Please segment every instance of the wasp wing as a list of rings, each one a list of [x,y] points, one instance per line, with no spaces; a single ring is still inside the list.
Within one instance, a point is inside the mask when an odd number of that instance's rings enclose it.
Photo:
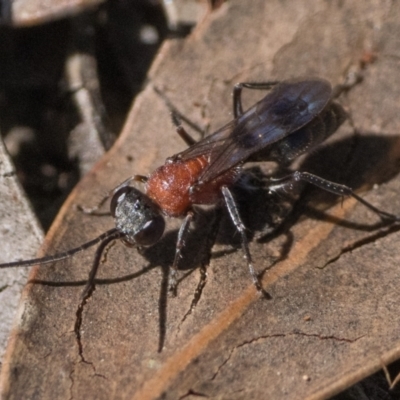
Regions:
[[[332,95],[332,89],[329,82],[321,79],[312,79],[310,80],[297,80],[285,81],[276,86],[270,93],[239,117],[232,121],[210,136],[205,138],[176,156],[185,160],[203,155],[209,155],[209,164],[198,179],[200,184],[214,179],[228,170],[246,161],[249,157],[270,145],[284,138],[312,121],[328,104]]]
[[[187,160],[201,156],[205,155],[209,155],[221,148],[232,133],[237,124],[237,120],[233,120],[212,134],[197,142],[185,150],[179,153],[171,158],[178,158],[183,160]]]

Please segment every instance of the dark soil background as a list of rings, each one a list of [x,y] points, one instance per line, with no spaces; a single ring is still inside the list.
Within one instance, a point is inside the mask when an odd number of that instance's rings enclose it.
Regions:
[[[105,137],[101,138],[105,149],[109,148],[122,126],[130,105],[145,81],[147,71],[162,41],[168,36],[181,35],[189,29],[170,31],[167,26],[167,20],[160,3],[149,1],[114,1],[103,4],[95,11],[29,28],[0,27],[0,129],[7,148],[16,166],[18,177],[26,192],[44,229],[47,230],[69,192],[80,179],[80,157],[71,147],[71,132],[79,122],[79,111],[72,95],[76,88],[72,88],[66,77],[66,60],[72,53],[77,51],[94,58],[97,63],[97,74],[100,91],[93,94],[98,113],[104,112]]]

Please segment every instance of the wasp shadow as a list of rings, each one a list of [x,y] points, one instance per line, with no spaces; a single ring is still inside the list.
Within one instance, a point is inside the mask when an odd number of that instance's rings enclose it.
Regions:
[[[378,219],[377,223],[365,222],[356,222],[338,219],[321,210],[325,210],[337,203],[338,196],[309,184],[299,183],[294,183],[292,192],[286,190],[281,193],[277,190],[270,193],[269,184],[274,183],[271,179],[285,176],[289,173],[287,169],[279,169],[272,177],[258,170],[260,184],[259,188],[246,197],[239,194],[238,199],[241,216],[252,237],[256,236],[259,242],[264,243],[283,233],[288,234],[288,243],[291,242],[289,232],[290,228],[303,216],[318,219],[331,220],[339,225],[354,229],[372,231],[389,223]],[[318,176],[329,181],[345,185],[356,191],[361,188],[368,187],[387,182],[400,172],[400,136],[370,135],[366,134],[343,139],[328,145],[324,145],[307,155],[296,170],[307,172]],[[289,245],[285,253],[291,249]]]
[[[400,136],[371,135],[365,134],[350,137],[325,146],[307,156],[299,169],[319,176],[329,181],[348,186],[355,192],[372,188],[376,184],[380,185],[393,179],[400,171]],[[327,208],[338,202],[338,196],[310,185],[305,195],[309,206],[304,210],[306,215],[317,218],[322,217],[326,219],[327,215],[318,211],[315,207],[322,204]],[[378,228],[388,223],[377,218],[378,223],[352,222],[330,218],[340,225],[355,229],[370,231]]]
[[[232,190],[249,239],[264,243],[283,233],[287,236],[284,254],[288,253],[293,242],[289,229],[303,216],[318,219],[331,220],[339,225],[361,230],[372,231],[388,223],[380,221],[375,223],[367,222],[358,222],[336,219],[320,209],[320,204],[324,205],[323,209],[327,209],[337,203],[338,196],[306,183],[294,184],[291,192],[270,192],[269,187],[272,178],[284,176],[291,172],[285,168],[280,168],[272,175],[266,174],[258,165],[244,170],[243,178]],[[400,172],[400,136],[357,135],[321,147],[306,156],[297,170],[311,173],[330,181],[351,187],[355,192],[359,188],[387,182]],[[232,246],[232,253],[241,247],[241,238],[233,224],[223,204],[219,207],[199,210],[185,242],[179,267],[184,277],[200,264],[207,264],[211,257],[211,249],[214,243]],[[167,271],[173,263],[175,255],[177,228],[167,232],[157,244],[145,249],[142,253],[151,266],[159,266]],[[212,253],[213,258],[226,255],[229,250]]]
[[[375,224],[336,220],[316,208],[322,202],[327,208],[337,202],[337,196],[310,185],[293,185],[293,192],[270,192],[269,187],[272,178],[288,175],[289,170],[280,167],[272,176],[263,172],[259,166],[244,170],[243,178],[232,190],[237,203],[241,217],[247,229],[249,240],[255,240],[264,243],[281,234],[286,234],[286,240],[279,261],[287,257],[293,243],[293,237],[290,233],[290,228],[303,216],[320,219],[332,219],[335,223],[355,229],[372,230],[382,226],[382,222]],[[344,139],[321,147],[305,157],[298,169],[317,175],[325,179],[348,186],[355,190],[366,185],[380,184],[388,181],[400,172],[400,143],[399,136],[389,136],[363,135]],[[186,240],[179,266],[181,272],[180,283],[199,265],[207,265],[212,257],[225,256],[229,250],[218,253],[210,253],[214,243],[230,245],[233,253],[241,247],[241,239],[222,203],[220,207],[199,210]],[[154,268],[162,268],[163,275],[159,299],[159,351],[161,351],[165,340],[168,293],[168,279],[169,269],[174,261],[178,228],[168,231],[157,244],[139,251],[148,264],[139,271],[113,279],[95,279],[95,285],[112,284],[135,279]],[[87,281],[65,282],[54,282],[35,280],[30,282],[53,286],[84,286]]]

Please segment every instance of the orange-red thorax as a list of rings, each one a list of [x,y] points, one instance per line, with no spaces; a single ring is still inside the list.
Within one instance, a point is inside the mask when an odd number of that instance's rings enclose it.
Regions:
[[[235,168],[228,171],[213,180],[194,187],[194,190],[189,190],[197,183],[200,176],[209,163],[207,156],[201,156],[186,161],[178,160],[168,161],[162,166],[156,169],[149,178],[146,185],[146,194],[159,206],[163,213],[171,217],[179,217],[185,215],[191,208],[193,204],[215,204],[221,197],[221,187],[225,185],[231,185],[237,178],[239,173],[239,169]]]

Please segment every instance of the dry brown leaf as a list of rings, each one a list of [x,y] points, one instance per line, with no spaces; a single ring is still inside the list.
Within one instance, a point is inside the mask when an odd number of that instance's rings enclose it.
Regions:
[[[109,250],[100,270],[97,288],[83,310],[81,322],[76,314],[93,255],[90,251],[65,262],[36,269],[24,294],[19,322],[9,347],[2,375],[3,398],[173,399],[203,397],[224,399],[267,398],[321,399],[335,394],[400,356],[399,310],[398,227],[369,231],[377,217],[349,199],[329,210],[330,219],[311,213],[291,228],[290,233],[266,244],[253,239],[250,248],[272,300],[260,300],[253,287],[241,251],[232,251],[231,243],[238,243],[232,228],[223,221],[207,271],[207,280],[196,306],[191,308],[202,269],[196,268],[181,281],[177,299],[166,296],[166,268],[172,262],[176,231],[168,232],[161,242],[141,255],[119,243]],[[231,118],[231,88],[238,81],[282,79],[294,76],[318,75],[338,84],[351,66],[376,54],[376,60],[364,70],[364,80],[345,97],[355,127],[344,125],[331,141],[331,146],[306,160],[307,169],[358,188],[381,182],[380,188],[363,194],[368,201],[390,212],[400,213],[398,163],[400,151],[398,115],[400,92],[397,80],[400,9],[398,3],[301,1],[289,2],[256,0],[249,2],[231,0],[209,15],[187,40],[166,42],[150,74],[151,82],[135,102],[119,141],[71,195],[47,237],[48,252],[73,247],[114,226],[111,219],[86,216],[76,211],[75,204],[93,205],[104,193],[132,174],[148,174],[169,156],[185,148],[170,124],[168,109],[151,85],[158,87],[183,114],[204,127],[211,121],[211,131]],[[194,268],[209,258],[204,233],[214,229],[212,213],[189,244],[181,267]],[[244,205],[254,226],[264,221],[265,211],[261,204]],[[270,268],[277,254],[281,258]]]
[[[30,206],[27,201],[21,188],[16,179],[16,172],[10,160],[1,140],[0,143],[0,218],[1,222],[0,237],[0,242],[3,244],[0,256],[0,262],[7,262],[16,254],[27,258],[34,257],[38,247],[43,239],[43,233],[38,223]],[[2,357],[4,352],[22,290],[26,283],[29,272],[27,269],[16,268],[12,269],[3,270],[0,276],[0,302],[2,306],[0,310],[0,357]],[[21,242],[21,238],[25,239]]]

